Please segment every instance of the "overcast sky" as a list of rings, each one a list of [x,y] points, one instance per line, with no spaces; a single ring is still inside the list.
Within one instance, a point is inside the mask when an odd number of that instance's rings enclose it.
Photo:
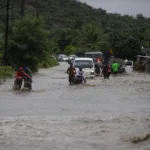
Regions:
[[[150,0],[80,0],[78,1],[85,2],[90,5],[96,8],[102,8],[106,10],[107,12],[112,13],[119,13],[123,15],[126,14],[135,16],[140,13],[147,17],[150,17]]]

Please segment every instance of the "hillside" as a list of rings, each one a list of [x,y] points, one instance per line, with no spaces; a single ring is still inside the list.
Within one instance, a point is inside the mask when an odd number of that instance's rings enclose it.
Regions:
[[[150,18],[146,18],[140,14],[135,17],[126,15],[124,16],[117,14],[110,14],[101,8],[97,9],[93,8],[85,3],[80,2],[75,0],[38,0],[38,4],[36,4],[36,0],[25,0],[24,11],[25,16],[22,17],[30,20],[37,16],[37,11],[39,17],[44,19],[45,27],[49,34],[49,41],[51,52],[54,53],[64,52],[67,54],[87,51],[88,50],[100,50],[107,53],[111,48],[116,57],[126,58],[125,57],[133,59],[136,55],[140,53],[141,46],[148,47],[150,46]],[[21,5],[20,0],[13,0],[11,12],[11,18],[12,22],[21,18]],[[1,23],[5,22],[4,3],[2,8],[2,4],[0,11],[1,17]],[[0,0],[2,3],[7,1]]]

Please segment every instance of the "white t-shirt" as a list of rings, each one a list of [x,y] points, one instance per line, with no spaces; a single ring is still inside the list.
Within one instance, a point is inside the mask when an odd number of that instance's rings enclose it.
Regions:
[[[82,76],[84,76],[84,71],[82,70],[81,72],[80,69],[77,73],[77,75]]]

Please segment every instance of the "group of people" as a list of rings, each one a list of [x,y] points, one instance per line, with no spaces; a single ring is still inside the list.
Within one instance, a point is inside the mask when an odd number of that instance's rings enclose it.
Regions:
[[[105,79],[109,79],[110,74],[112,73],[117,74],[119,70],[120,65],[116,62],[114,60],[114,64],[113,62],[112,67],[109,63],[105,63],[101,68],[104,78]],[[82,68],[78,68],[80,69],[76,72],[76,69],[74,68],[72,63],[70,63],[70,66],[67,70],[68,76],[69,74],[68,78],[70,85],[72,81],[72,77],[76,76],[80,76],[82,78],[82,82],[85,83],[86,83],[86,78],[84,74],[84,70],[83,72]]]
[[[108,77],[108,80],[111,73],[116,74],[118,74],[120,65],[115,61],[114,62],[112,65],[112,66],[108,63],[104,64],[102,67],[102,72],[104,76],[104,79],[107,79]]]
[[[30,79],[32,78],[32,72],[30,68],[26,66],[24,67],[19,67],[18,71],[16,73],[16,77],[15,75],[16,80],[21,80],[25,78],[26,77]]]

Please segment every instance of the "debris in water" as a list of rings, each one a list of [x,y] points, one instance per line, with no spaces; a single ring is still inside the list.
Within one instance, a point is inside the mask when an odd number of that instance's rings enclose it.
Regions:
[[[150,139],[150,133],[148,134],[147,134],[144,136],[139,137],[135,137],[131,138],[131,142],[135,144],[145,141],[149,139]]]
[[[89,86],[94,87],[97,85],[91,84],[85,84],[85,86]]]

